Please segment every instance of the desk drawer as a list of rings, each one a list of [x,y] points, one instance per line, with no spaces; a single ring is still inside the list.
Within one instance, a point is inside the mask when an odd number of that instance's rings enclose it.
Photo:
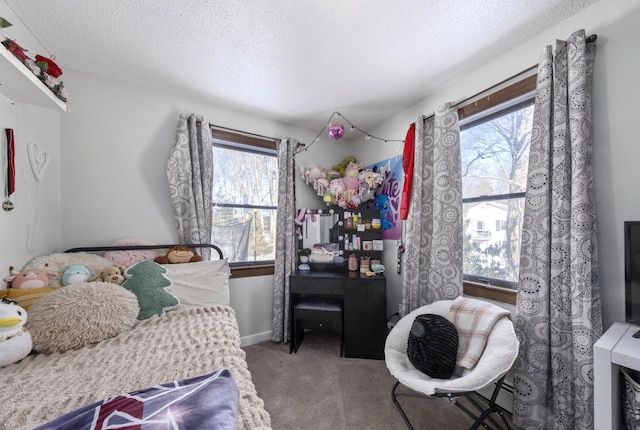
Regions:
[[[290,285],[291,293],[302,294],[340,295],[340,296],[344,294],[344,281],[339,279],[314,278],[308,277],[309,278],[301,277],[292,277]]]
[[[313,320],[309,321],[301,321],[302,329],[308,329],[313,330],[319,332],[335,332],[340,333],[341,329],[341,322],[339,321],[325,320],[327,321],[317,320]]]

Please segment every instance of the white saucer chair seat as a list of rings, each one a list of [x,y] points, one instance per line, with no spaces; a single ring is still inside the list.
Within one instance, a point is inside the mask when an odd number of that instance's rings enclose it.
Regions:
[[[470,429],[475,429],[481,425],[491,429],[484,419],[488,420],[497,428],[501,428],[491,416],[494,412],[498,413],[506,427],[512,429],[503,415],[505,411],[494,402],[501,388],[503,379],[514,363],[518,354],[519,343],[511,320],[507,318],[500,318],[493,327],[488,337],[485,348],[476,365],[471,369],[456,368],[453,376],[449,379],[432,378],[414,367],[409,360],[407,353],[408,338],[415,317],[422,314],[435,314],[443,316],[451,321],[450,307],[454,300],[442,300],[419,308],[400,319],[387,336],[385,347],[385,360],[387,368],[397,381],[392,390],[392,397],[395,404],[408,427],[413,428],[397,400],[395,393],[399,383],[415,391],[430,396],[447,397],[451,400],[463,395],[479,411],[478,415],[458,402],[454,404],[477,421]],[[495,383],[495,388],[486,408],[471,396],[474,392]]]

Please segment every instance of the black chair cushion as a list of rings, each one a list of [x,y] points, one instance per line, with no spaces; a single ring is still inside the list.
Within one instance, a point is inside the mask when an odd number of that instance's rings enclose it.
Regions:
[[[416,317],[411,328],[408,339],[407,354],[410,361],[417,369],[434,378],[449,379],[454,372],[458,347],[458,334],[454,324],[441,315],[433,314],[423,314]]]

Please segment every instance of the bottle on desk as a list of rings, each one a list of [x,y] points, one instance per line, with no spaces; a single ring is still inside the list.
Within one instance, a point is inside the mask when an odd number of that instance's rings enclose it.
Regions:
[[[354,221],[352,217],[347,217],[345,220],[345,229],[348,230],[353,230],[354,228]]]
[[[360,260],[360,272],[361,274],[365,274],[370,270],[370,266],[369,261],[370,263],[370,257],[368,256],[362,256]]]
[[[358,260],[355,254],[351,254],[348,259],[348,270],[351,271],[357,271],[358,269]]]

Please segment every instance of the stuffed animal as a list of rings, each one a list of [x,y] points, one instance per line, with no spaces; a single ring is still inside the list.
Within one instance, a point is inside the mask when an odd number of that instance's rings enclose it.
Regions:
[[[343,194],[345,190],[344,181],[342,178],[340,178],[332,180],[329,186],[329,192],[333,197],[338,198]]]
[[[11,276],[5,277],[3,281],[11,282],[11,287],[16,289],[20,288],[24,289],[49,288],[49,280],[57,277],[55,272],[48,271],[48,264],[45,264],[42,270],[25,270],[21,272],[16,271],[12,265],[9,269]]]
[[[321,178],[316,181],[317,186],[316,191],[318,195],[322,195],[328,190],[330,182],[329,179],[325,178]]]
[[[91,278],[91,273],[85,265],[70,265],[66,266],[62,276],[62,284],[65,286],[89,281]]]
[[[311,182],[322,178],[326,178],[326,172],[325,168],[321,166],[317,166],[316,164],[312,164],[312,166],[307,169],[304,173],[304,177],[307,184],[313,183]]]
[[[0,368],[21,360],[31,352],[33,345],[32,338],[28,331],[23,327],[27,320],[27,312],[15,302],[7,299],[3,299],[0,303]]]
[[[356,163],[355,161],[351,161],[346,167],[344,171],[344,177],[349,177],[358,178],[360,172],[364,167],[362,163]]]
[[[370,169],[360,171],[359,180],[361,184],[364,183],[368,184],[370,188],[374,188],[382,184],[384,179],[381,174],[374,171]]]
[[[356,158],[352,156],[349,156],[344,158],[342,162],[333,166],[332,166],[331,170],[337,172],[338,176],[340,177],[344,177],[345,175],[345,170],[349,163],[354,162],[355,164]]]
[[[195,252],[187,247],[179,245],[169,248],[165,256],[160,256],[155,258],[154,262],[161,264],[173,264],[193,262],[197,262],[203,260],[201,256],[195,254]]]
[[[114,283],[120,285],[124,282],[124,278],[121,266],[117,265],[113,265],[106,268],[100,273],[94,276],[89,280],[92,282],[107,282]]]

